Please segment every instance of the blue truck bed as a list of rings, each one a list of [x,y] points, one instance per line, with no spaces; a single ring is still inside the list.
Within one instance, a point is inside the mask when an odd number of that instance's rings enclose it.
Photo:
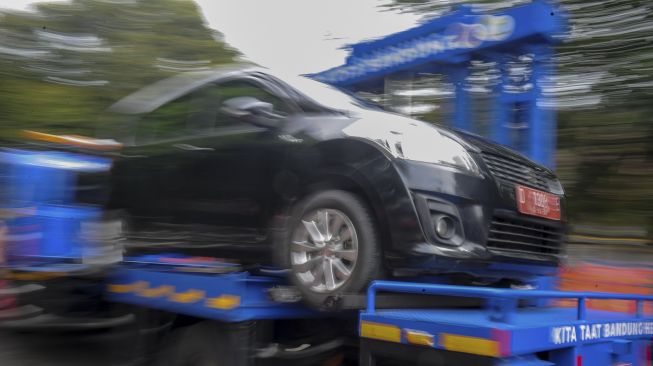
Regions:
[[[650,340],[653,336],[653,318],[642,313],[642,302],[653,300],[651,296],[596,293],[501,289],[377,281],[368,290],[368,308],[360,314],[359,330],[361,338],[373,341],[388,342],[480,356],[494,359],[490,364],[513,365],[563,365],[567,366],[598,365],[641,365],[650,363],[648,349]],[[382,291],[477,297],[485,299],[487,305],[482,309],[419,309],[375,310],[375,294]],[[585,300],[590,299],[617,299],[637,302],[638,314],[630,314],[600,311],[586,311]],[[576,308],[538,307],[519,307],[519,300],[537,298],[576,298],[578,303]]]
[[[158,255],[126,259],[108,272],[106,291],[109,300],[206,319],[233,323],[254,320],[329,318],[358,318],[361,365],[409,364],[430,365],[484,365],[537,366],[551,365],[566,366],[635,366],[650,365],[650,349],[653,336],[653,317],[643,313],[643,302],[653,301],[653,296],[580,292],[504,289],[392,281],[377,281],[371,284],[366,295],[367,307],[359,312],[319,312],[308,308],[295,300],[285,301],[272,295],[276,289],[289,289],[281,272],[258,268],[254,270],[211,258],[190,257],[175,255]],[[586,299],[612,299],[636,302],[637,313],[633,314],[586,310]],[[470,308],[438,308],[440,299],[449,296],[459,298],[475,298],[482,305]],[[557,299],[576,299],[577,306],[570,308],[538,306],[526,306],[524,301]],[[382,308],[382,297],[391,293],[406,301],[406,305],[390,309]],[[410,296],[424,298],[428,301],[419,303],[424,308],[409,308]],[[388,363],[393,357],[398,361]]]

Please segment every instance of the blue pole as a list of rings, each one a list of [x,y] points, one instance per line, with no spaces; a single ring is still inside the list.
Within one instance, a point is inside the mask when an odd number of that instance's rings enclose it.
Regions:
[[[451,68],[450,76],[455,88],[454,128],[472,132],[471,122],[469,118],[470,113],[469,97],[467,92],[465,89],[465,82],[469,72],[469,68],[466,62]]]
[[[497,69],[501,75],[499,84],[494,87],[492,98],[492,111],[490,136],[493,141],[503,145],[508,145],[509,141],[508,131],[506,125],[508,122],[508,114],[507,107],[508,103],[504,87],[508,81],[508,77],[506,71],[506,55],[502,54],[492,55],[491,60],[495,62]]]
[[[533,97],[529,102],[530,106],[529,120],[529,127],[527,140],[528,154],[530,158],[550,168],[554,168],[556,137],[555,117],[550,107],[541,105],[546,100],[542,90],[542,83],[545,77],[551,75],[547,61],[549,61],[551,56],[551,48],[545,45],[538,45],[529,48],[533,55],[532,73]]]

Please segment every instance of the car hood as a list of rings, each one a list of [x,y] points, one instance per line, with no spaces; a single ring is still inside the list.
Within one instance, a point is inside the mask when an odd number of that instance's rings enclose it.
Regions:
[[[510,148],[492,141],[484,137],[471,133],[458,130],[454,132],[468,143],[476,147],[479,151],[496,155],[516,161],[517,161],[537,170],[544,171],[552,175],[556,175],[553,171],[532,160],[524,155]]]
[[[452,130],[430,123],[425,122],[402,115],[386,111],[365,109],[362,108],[350,111],[355,120],[352,124],[343,129],[344,133],[350,136],[364,137],[373,140],[387,136],[389,134],[393,134],[397,135],[404,134],[411,130],[435,130],[441,134],[452,138],[465,146],[466,148],[476,150],[475,146],[468,143],[464,137]]]
[[[425,129],[435,129],[441,134],[451,138],[462,144],[467,150],[478,153],[484,152],[497,155],[523,163],[535,169],[545,171],[553,175],[552,171],[535,162],[518,152],[478,135],[464,131],[449,128],[422,121],[398,114],[390,112],[373,110],[361,108],[350,112],[357,120],[342,131],[349,136],[365,137],[372,140],[381,139],[388,134],[402,134],[412,128]]]

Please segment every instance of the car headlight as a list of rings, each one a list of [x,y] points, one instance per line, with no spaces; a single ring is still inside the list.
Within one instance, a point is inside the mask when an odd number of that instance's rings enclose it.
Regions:
[[[556,178],[549,180],[548,185],[549,191],[552,193],[560,195],[564,195],[565,194],[564,189],[561,182]]]
[[[480,174],[479,168],[465,147],[451,137],[442,133],[437,129],[417,121],[412,121],[408,123],[401,123],[391,129],[378,128],[374,129],[368,129],[363,133],[352,133],[364,131],[345,130],[350,135],[354,134],[360,137],[368,138],[382,146],[396,158],[435,164],[451,166],[467,172]]]

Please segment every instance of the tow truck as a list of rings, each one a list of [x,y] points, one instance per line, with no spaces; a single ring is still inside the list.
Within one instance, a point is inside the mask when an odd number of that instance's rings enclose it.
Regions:
[[[330,299],[322,310],[305,307],[298,292],[288,284],[284,270],[243,264],[210,257],[197,257],[168,253],[123,257],[118,245],[109,248],[93,246],[88,224],[103,215],[97,208],[76,205],[69,188],[79,170],[109,170],[110,160],[83,154],[86,145],[104,143],[71,136],[57,138],[57,143],[73,142],[80,152],[5,150],[0,154],[0,167],[3,191],[9,195],[1,209],[9,230],[1,236],[7,259],[2,265],[8,284],[0,288],[0,328],[19,330],[120,329],[130,342],[137,360],[151,360],[164,365],[264,365],[268,364],[345,365],[403,365],[602,366],[651,365],[651,343],[653,339],[653,317],[643,309],[653,296],[553,290],[552,278],[534,278],[532,285],[521,289],[454,285],[434,276],[372,282],[365,294],[350,294]],[[538,1],[490,14],[479,14],[466,7],[401,33],[353,46],[346,64],[312,76],[317,79],[354,91],[381,90],[389,79],[401,76],[411,78],[425,72],[446,72],[456,89],[454,126],[470,130],[469,98],[465,83],[470,63],[476,58],[494,61],[507,74],[512,54],[529,53],[532,66],[530,89],[517,92],[498,84],[490,135],[496,140],[512,146],[538,161],[552,167],[555,141],[551,132],[556,124],[551,110],[541,109],[542,81],[553,69],[546,63],[562,26],[562,11],[548,3]],[[588,309],[588,300],[620,300],[634,304],[632,313]],[[559,307],[556,298],[575,304],[571,307]],[[60,286],[72,289],[65,295],[52,289]]]
[[[116,318],[87,319],[76,326],[78,330],[133,325],[134,342],[150,343],[136,348],[145,354],[155,354],[160,364],[181,365],[340,364],[379,365],[411,364],[422,365],[509,365],[514,366],[651,365],[650,349],[653,336],[653,316],[644,313],[644,302],[653,301],[653,296],[642,295],[494,288],[440,284],[422,278],[420,282],[398,281],[374,281],[364,295],[349,295],[333,301],[333,308],[328,311],[317,311],[304,306],[281,272],[268,268],[247,268],[212,258],[190,257],[171,254],[158,254],[124,259],[105,272],[105,301],[131,305],[131,312]],[[589,310],[586,304],[591,299],[634,301],[636,310],[635,314]],[[541,306],[529,300],[574,299],[576,307]],[[13,321],[14,329],[27,329],[20,326],[34,317]],[[42,265],[42,273],[65,267]],[[4,321],[4,327],[12,328],[12,321]],[[38,273],[37,265],[30,270]]]
[[[496,288],[451,285],[436,277],[419,277],[396,281],[377,281],[372,283],[365,294],[353,294],[331,299],[328,309],[316,310],[304,305],[297,291],[287,283],[285,271],[261,266],[248,266],[211,257],[194,257],[171,253],[120,258],[106,248],[94,248],[79,235],[81,223],[100,215],[93,208],[37,202],[34,195],[30,205],[3,209],[15,216],[8,221],[8,262],[3,266],[12,284],[0,290],[0,299],[15,296],[19,305],[1,311],[0,328],[18,330],[120,330],[119,335],[130,340],[132,357],[165,365],[263,365],[267,364],[378,365],[414,364],[421,365],[546,365],[575,366],[650,365],[653,334],[653,316],[645,312],[644,304],[653,300],[653,296],[548,290],[540,280],[529,289]],[[55,176],[73,178],[78,169],[105,169],[100,162],[79,154],[45,151],[38,152],[6,151],[2,153],[3,170],[14,166],[20,174],[6,175],[5,188],[15,188],[15,192],[66,192],[66,179],[56,180]],[[592,299],[629,301],[634,304],[634,313],[591,310],[586,303]],[[576,302],[574,307],[557,307],[552,302],[555,298]],[[43,178],[26,185],[25,175]],[[68,287],[72,290],[65,294],[56,287]]]

